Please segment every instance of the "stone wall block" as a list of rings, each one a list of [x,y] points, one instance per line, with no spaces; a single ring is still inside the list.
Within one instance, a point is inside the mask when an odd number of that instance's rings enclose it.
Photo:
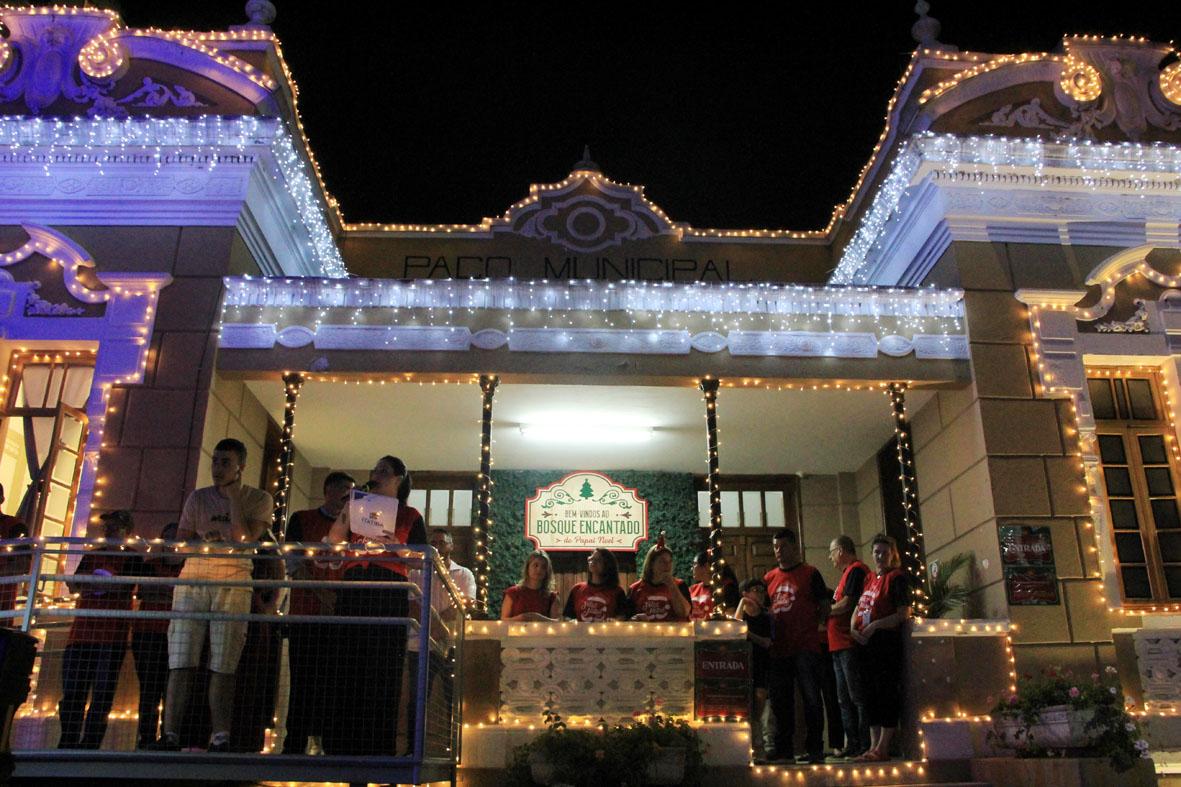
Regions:
[[[161,388],[197,388],[200,381],[201,370],[214,346],[212,335],[205,332],[169,332],[161,335],[161,340],[157,356],[154,386]]]
[[[959,476],[985,455],[985,441],[980,419],[980,410],[970,407],[926,445],[924,449],[916,452],[916,471],[920,493],[941,488]]]
[[[1009,612],[1011,621],[1018,626],[1013,638],[1015,643],[1061,643],[1071,641],[1070,630],[1065,602],[1057,605],[1035,606],[1011,606]]]
[[[100,456],[96,492],[102,492],[101,496],[96,496],[93,505],[94,509],[102,511],[132,508],[135,499],[137,482],[143,452],[139,448],[115,447],[108,443],[109,447],[102,450]]]
[[[955,260],[959,271],[960,286],[969,290],[1001,290],[1012,292],[1013,286],[1005,243],[956,242],[953,246]]]
[[[916,413],[908,412],[910,419],[912,441],[915,451],[922,451],[938,434],[943,426],[940,413],[939,397],[935,396]]]
[[[171,447],[184,447],[188,445],[194,417],[194,405],[195,393],[191,390],[158,390],[149,389],[131,389],[128,393],[128,402],[121,443],[130,446]]]
[[[1049,516],[1051,511],[1043,461],[1037,457],[990,457],[988,461],[989,473],[992,480],[992,492],[994,508],[997,516]]]
[[[951,483],[949,488],[954,524],[957,533],[963,533],[996,516],[992,493],[991,481],[988,462],[982,459]]]
[[[928,555],[954,539],[955,535],[955,525],[950,493],[947,488],[943,488],[925,499],[920,505],[920,514],[923,527],[924,543]]]
[[[1083,471],[1078,467],[1079,460],[1074,457],[1045,457],[1045,462],[1053,512],[1055,516],[1082,516],[1090,513],[1090,501],[1084,482]]]
[[[1063,246],[1043,244],[1011,243],[1006,246],[1011,269],[1013,289],[1031,288],[1036,289],[1073,289],[1077,287],[1077,283],[1088,271],[1077,271],[1067,257]]]
[[[1062,444],[1054,402],[1043,400],[1014,400],[981,398],[980,403],[981,416],[985,440],[990,455],[1007,454],[1062,454]]]
[[[972,342],[1023,344],[1028,340],[1030,329],[1025,305],[1018,301],[1011,292],[968,291],[964,294],[968,333]]]
[[[1077,533],[1073,519],[1054,519],[1043,524],[1050,527],[1057,577],[1062,578],[1080,579],[1085,578],[1080,547],[1077,537]],[[1042,524],[1030,522],[1031,525]]]
[[[990,344],[972,343],[970,347],[974,376],[980,397],[1032,398],[1033,393],[1030,379],[1028,360],[1025,347],[1011,344]]]
[[[1113,621],[1112,616],[1107,609],[1107,603],[1100,594],[1100,580],[1062,581],[1063,602],[1068,608],[1073,642],[1111,642],[1113,623],[1118,625],[1118,621]]]
[[[143,457],[134,508],[138,510],[179,512],[183,502],[188,462],[188,450],[184,448],[170,448],[166,449],[148,448],[143,451]]]
[[[185,227],[180,233],[175,270],[176,276],[206,276],[219,277],[226,274],[234,238],[236,233],[233,229],[226,227]]]
[[[191,277],[178,279],[162,290],[159,298],[155,330],[160,331],[208,331],[218,320],[223,283],[219,278],[202,278]]]

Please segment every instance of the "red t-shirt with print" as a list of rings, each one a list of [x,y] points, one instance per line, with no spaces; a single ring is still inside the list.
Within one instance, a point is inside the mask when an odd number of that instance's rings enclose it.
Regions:
[[[787,657],[802,652],[821,652],[823,636],[820,627],[821,599],[827,595],[827,589],[819,572],[815,567],[801,562],[786,570],[776,567],[767,572],[764,577],[769,599],[769,610],[774,621],[772,643],[770,653],[771,657]]]
[[[652,585],[641,578],[629,587],[628,597],[633,607],[634,613],[645,615],[649,621],[683,621],[687,618],[675,616],[672,600],[669,596],[669,589],[664,585]],[[688,587],[681,579],[675,579],[677,589],[685,598],[689,599]]]
[[[879,575],[871,575],[859,600],[853,620],[853,627],[861,631],[871,622],[894,614],[901,607],[910,606],[910,584],[902,569],[896,568]]]
[[[715,607],[713,595],[707,582],[699,582],[689,588],[691,608],[690,620],[707,620],[711,615]]]
[[[577,584],[571,589],[564,612],[564,616],[583,622],[600,622],[616,618],[626,608],[626,596],[620,586],[598,586],[585,581]]]
[[[504,597],[511,600],[511,606],[507,617],[513,617],[521,614],[535,613],[550,617],[553,602],[557,597],[556,592],[529,588],[522,585],[514,585],[505,590]]]

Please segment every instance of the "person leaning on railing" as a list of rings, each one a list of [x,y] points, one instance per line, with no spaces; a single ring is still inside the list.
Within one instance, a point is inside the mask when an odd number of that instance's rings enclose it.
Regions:
[[[900,717],[902,701],[903,663],[903,624],[910,616],[912,590],[906,574],[901,568],[901,560],[896,541],[890,536],[879,534],[872,541],[874,572],[867,582],[851,618],[851,637],[860,645],[859,654],[862,660],[867,699],[866,705],[870,731],[870,748],[854,761],[876,762],[889,759],[891,742]]]
[[[624,619],[630,616],[631,610],[626,594],[621,587],[617,560],[611,551],[601,547],[595,549],[587,558],[588,573],[586,581],[578,583],[570,590],[563,612],[563,617],[582,622],[600,622],[613,619]]]
[[[129,623],[128,618],[76,616],[71,624],[62,662],[62,695],[59,706],[61,733],[58,749],[99,749],[106,733],[108,716],[115,696],[120,669],[127,649]],[[126,611],[131,609],[134,585],[87,581],[88,576],[104,578],[143,574],[139,567],[140,556],[128,549],[124,542],[132,530],[132,518],[128,511],[118,510],[101,514],[105,538],[112,543],[96,543],[84,554],[67,586],[77,597],[75,608],[80,611],[108,610]]]
[[[335,632],[330,622],[291,624],[288,628],[290,675],[290,697],[283,754],[320,754],[323,750],[323,727],[336,691],[330,676],[334,675],[323,662],[324,644]],[[336,471],[328,474],[323,483],[323,504],[317,508],[294,512],[289,521],[285,535],[287,544],[318,543],[325,539],[346,506],[355,484],[354,478],[344,472]],[[336,599],[334,591],[326,587],[294,588],[290,595],[289,613],[294,615],[330,616],[334,614]],[[288,560],[288,572],[294,580],[326,580],[332,577],[331,572],[306,555],[294,554]]]
[[[336,697],[330,723],[324,726],[324,749],[328,755],[395,754],[407,645],[407,629],[402,624],[341,624],[332,640]],[[406,618],[409,613],[408,592],[401,588],[348,588],[349,581],[378,582],[408,582],[408,571],[403,563],[380,558],[392,555],[388,549],[371,555],[366,548],[364,536],[351,531],[347,506],[327,536],[328,543],[353,543],[352,556],[342,564],[344,582],[337,594],[336,613],[338,617]],[[411,476],[402,459],[389,455],[381,457],[370,472],[369,489],[374,494],[399,500],[392,543],[426,545],[427,535],[422,515],[407,503],[411,489]]]
[[[159,709],[165,698],[169,675],[167,634],[169,625],[168,618],[137,617],[131,621],[131,646],[139,688],[139,712],[137,736],[137,748],[145,748],[155,742],[158,736]],[[157,579],[169,579],[177,577],[184,562],[162,546],[152,549],[150,544],[140,541],[137,546],[141,551],[143,559],[139,566],[143,577]],[[138,612],[166,612],[172,609],[173,585],[144,582],[137,587]],[[172,521],[159,532],[159,538],[166,542],[175,541],[178,524]]]
[[[248,585],[218,586],[218,581],[251,581],[252,560],[245,556],[231,556],[236,544],[258,542],[272,520],[273,500],[267,492],[241,483],[248,452],[243,442],[228,437],[215,445],[210,468],[214,485],[193,491],[185,501],[178,528],[178,540],[202,539],[210,555],[187,557],[179,578],[205,581],[199,584],[177,586],[172,603],[174,612],[197,612],[242,615],[250,614],[253,592]],[[212,732],[207,749],[212,752],[229,752],[237,667],[246,639],[248,626],[246,620],[206,620],[195,618],[173,618],[168,634],[170,672],[162,737],[150,748],[169,751],[180,749],[180,729],[208,632],[209,646],[209,701]]]
[[[674,559],[671,550],[664,546],[664,537],[662,533],[655,544],[645,556],[640,579],[629,586],[628,599],[634,612],[633,619],[644,621],[688,621],[691,611],[691,604],[687,585],[674,575]]]

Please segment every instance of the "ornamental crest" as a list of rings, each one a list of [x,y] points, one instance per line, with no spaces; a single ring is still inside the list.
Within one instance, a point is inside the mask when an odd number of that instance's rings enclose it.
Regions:
[[[510,233],[533,239],[545,240],[575,252],[590,253],[616,246],[628,241],[642,240],[662,235],[679,235],[679,231],[657,207],[644,198],[642,187],[613,183],[596,169],[583,169],[581,164],[566,179],[557,184],[532,186],[530,196],[509,209],[504,218],[496,220],[492,228],[493,234]]]

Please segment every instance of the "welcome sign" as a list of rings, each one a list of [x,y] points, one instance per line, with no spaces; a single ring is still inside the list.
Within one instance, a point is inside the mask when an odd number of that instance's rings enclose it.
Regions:
[[[569,474],[553,484],[540,488],[525,502],[525,534],[538,548],[550,551],[588,551],[598,548],[620,551],[636,551],[639,543],[648,537],[648,502],[639,496],[636,490],[619,484],[604,474],[591,471],[580,471]]]

